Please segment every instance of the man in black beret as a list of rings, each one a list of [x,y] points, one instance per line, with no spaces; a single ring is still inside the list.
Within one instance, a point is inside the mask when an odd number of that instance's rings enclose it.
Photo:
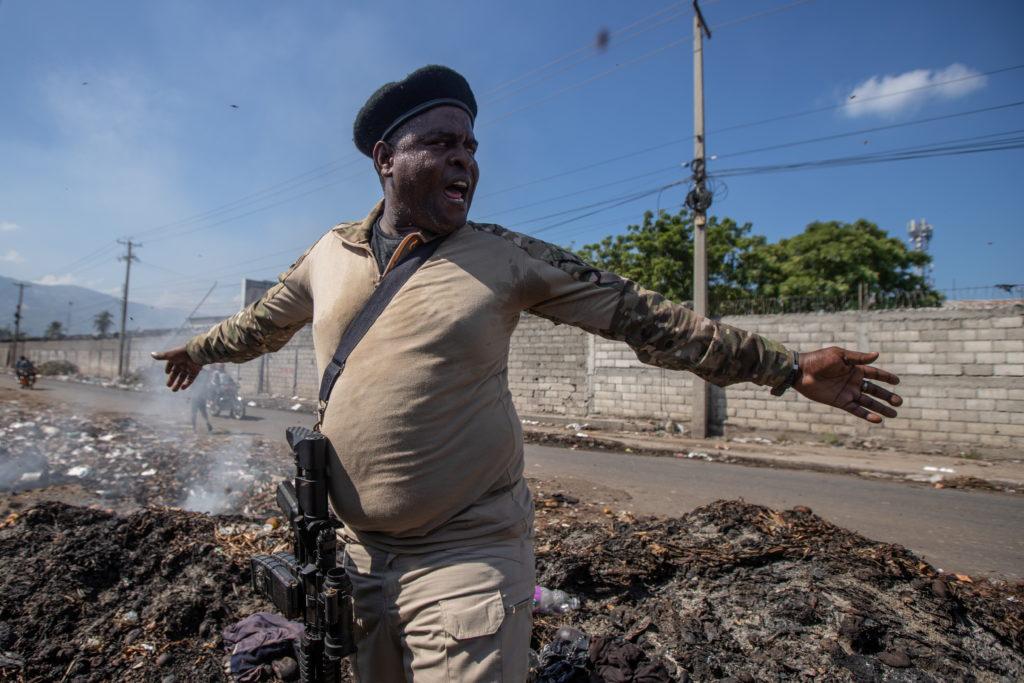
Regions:
[[[176,349],[153,356],[166,361],[171,389],[188,388],[204,364],[245,361],[279,349],[302,327],[311,321],[318,367],[325,372],[343,334],[379,284],[420,244],[437,249],[400,289],[353,351],[321,411],[321,430],[331,443],[331,504],[344,524],[345,566],[353,583],[358,647],[353,666],[361,681],[523,681],[526,676],[535,586],[532,501],[523,474],[523,440],[507,381],[508,348],[519,317],[525,311],[627,343],[643,363],[692,372],[720,386],[745,380],[770,387],[776,396],[791,387],[809,399],[835,406],[873,423],[894,415],[901,399],[870,380],[897,383],[897,377],[869,365],[878,356],[833,348],[800,354],[761,336],[712,321],[612,273],[600,271],[554,245],[492,225],[469,222],[467,216],[479,178],[474,130],[477,105],[466,80],[446,67],[428,66],[377,90],[358,114],[353,131],[357,147],[372,159],[385,196],[363,221],[339,224],[317,241],[260,300]]]

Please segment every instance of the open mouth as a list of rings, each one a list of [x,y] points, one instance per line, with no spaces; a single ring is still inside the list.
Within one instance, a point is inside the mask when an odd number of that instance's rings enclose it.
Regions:
[[[469,188],[469,184],[464,181],[458,180],[460,181],[455,181],[445,187],[444,192],[445,196],[450,200],[460,203],[465,203]]]

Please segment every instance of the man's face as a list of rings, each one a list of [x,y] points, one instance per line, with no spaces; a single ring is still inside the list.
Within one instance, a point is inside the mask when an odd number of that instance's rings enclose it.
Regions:
[[[479,177],[479,170],[475,158],[477,144],[469,115],[458,107],[442,106],[429,110],[406,123],[394,135],[390,145],[378,144],[374,151],[374,160],[384,181],[386,202],[391,204],[390,209],[403,223],[395,227],[415,226],[441,235],[450,233],[465,224]]]

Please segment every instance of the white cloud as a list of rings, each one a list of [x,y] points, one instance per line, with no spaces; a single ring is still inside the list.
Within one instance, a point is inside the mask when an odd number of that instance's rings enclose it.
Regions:
[[[13,249],[9,249],[0,256],[0,262],[15,263],[22,263],[25,259],[20,253]]]
[[[48,274],[35,281],[36,284],[47,285],[64,285],[73,284],[75,278],[70,274],[61,275]]]
[[[845,95],[846,106],[841,110],[849,117],[858,117],[873,115],[891,116],[920,107],[928,101],[941,99],[950,100],[963,97],[986,86],[987,78],[973,69],[957,62],[943,69],[918,69],[895,75],[873,76],[862,82]]]
[[[9,221],[0,221],[0,232],[12,232],[20,230],[21,226],[13,222]]]

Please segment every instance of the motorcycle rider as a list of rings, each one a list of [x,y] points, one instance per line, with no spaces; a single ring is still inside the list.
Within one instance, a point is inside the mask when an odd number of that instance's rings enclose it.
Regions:
[[[26,356],[22,355],[16,362],[15,367],[16,371],[16,375],[19,380],[24,377],[30,380],[34,379],[35,375],[37,374],[34,365]]]

